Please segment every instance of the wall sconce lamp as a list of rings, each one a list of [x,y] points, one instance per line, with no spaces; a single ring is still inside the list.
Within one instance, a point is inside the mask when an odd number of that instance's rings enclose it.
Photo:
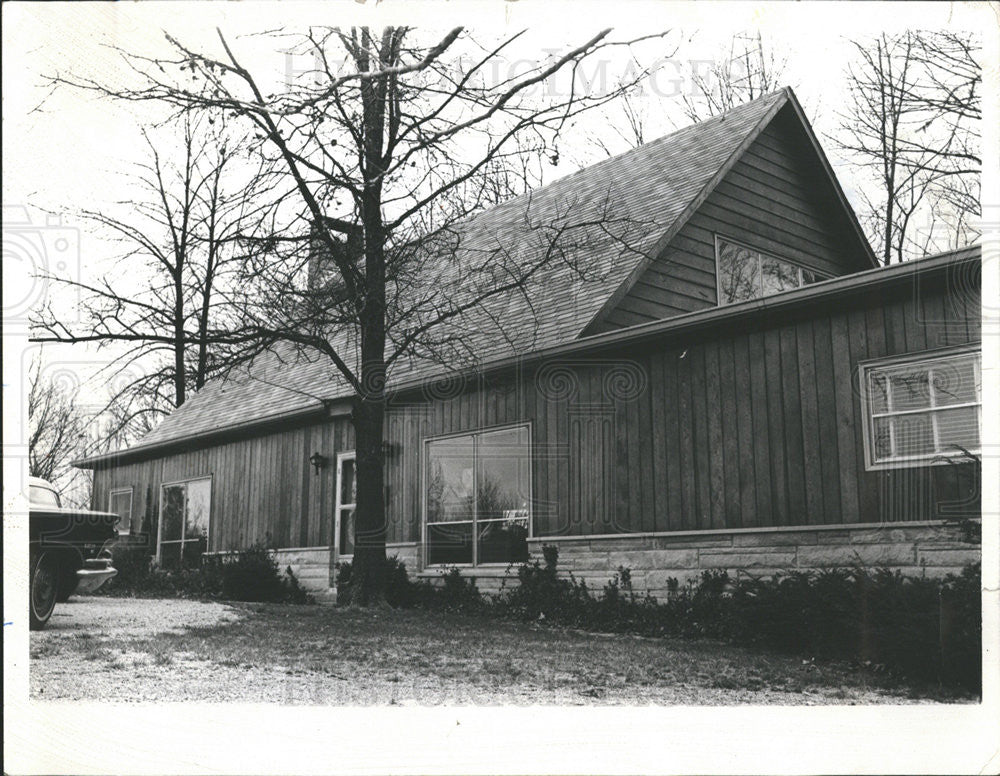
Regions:
[[[324,468],[329,459],[318,452],[314,452],[309,459],[310,464],[314,467],[316,476],[319,474],[321,468]]]

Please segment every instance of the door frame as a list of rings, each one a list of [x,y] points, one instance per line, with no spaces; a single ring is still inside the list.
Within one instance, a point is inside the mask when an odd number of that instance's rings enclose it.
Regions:
[[[336,460],[336,483],[334,507],[333,544],[333,550],[335,562],[339,561],[343,558],[353,558],[353,554],[342,556],[340,551],[341,527],[341,513],[346,507],[353,511],[356,507],[356,503],[346,505],[341,502],[342,488],[343,462],[356,460],[356,452],[352,451],[338,453]],[[355,467],[355,479],[357,475]]]

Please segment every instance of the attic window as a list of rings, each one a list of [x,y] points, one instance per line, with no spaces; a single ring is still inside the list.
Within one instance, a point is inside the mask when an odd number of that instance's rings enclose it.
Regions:
[[[716,252],[718,271],[718,295],[720,305],[745,301],[801,287],[826,279],[830,276],[769,255],[716,235]]]

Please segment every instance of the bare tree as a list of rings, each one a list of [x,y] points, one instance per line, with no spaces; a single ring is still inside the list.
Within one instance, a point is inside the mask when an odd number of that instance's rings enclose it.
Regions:
[[[973,234],[972,219],[979,215],[979,171],[980,69],[975,60],[976,49],[970,36],[906,31],[896,35],[884,34],[870,41],[855,42],[856,61],[847,67],[850,96],[847,110],[841,113],[839,133],[834,139],[842,150],[849,152],[860,169],[873,172],[875,190],[861,192],[865,210],[863,217],[884,264],[925,253],[939,237],[931,227],[921,236],[914,227],[920,221],[946,224],[951,246],[968,240]]]
[[[82,506],[88,502],[88,494],[80,491],[88,490],[89,482],[83,472],[71,466],[70,462],[81,453],[84,436],[89,419],[77,403],[76,387],[65,385],[51,375],[44,374],[41,354],[29,366],[28,412],[29,416],[29,475],[42,478],[54,484],[64,499]]]
[[[241,257],[234,239],[253,210],[252,174],[236,169],[235,154],[241,143],[221,124],[211,126],[205,118],[186,115],[179,122],[179,145],[173,149],[163,134],[156,138],[144,131],[150,161],[140,164],[133,179],[139,191],[113,208],[85,210],[80,215],[123,249],[114,268],[95,284],[54,276],[48,281],[84,292],[78,324],[70,323],[49,303],[34,316],[34,342],[92,343],[119,351],[104,373],[132,378],[117,380],[101,424],[108,438],[91,441],[96,451],[110,442],[131,441],[184,402],[190,391],[200,389],[212,375],[232,366],[242,357],[211,338],[210,332],[221,327],[212,320],[225,312],[218,302],[219,290],[232,280]]]
[[[139,85],[123,87],[72,78],[55,79],[127,101],[156,102],[182,114],[197,113],[247,122],[255,135],[243,150],[261,162],[263,187],[275,194],[266,229],[259,225],[240,293],[229,296],[228,306],[240,314],[241,325],[228,329],[228,344],[256,349],[280,341],[322,354],[355,397],[352,418],[356,433],[357,505],[352,601],[363,604],[382,598],[386,534],[382,445],[388,371],[399,362],[417,358],[450,361],[475,351],[466,338],[470,331],[491,321],[502,332],[503,316],[484,303],[524,293],[528,284],[556,262],[571,262],[575,247],[602,238],[628,252],[628,220],[604,208],[577,219],[572,201],[538,214],[528,204],[519,215],[524,224],[522,245],[476,244],[468,239],[467,216],[503,198],[509,189],[497,180],[518,180],[526,158],[557,155],[557,138],[576,115],[615,98],[617,91],[596,95],[578,87],[576,76],[582,61],[619,46],[605,29],[579,45],[504,76],[504,57],[519,44],[521,33],[483,47],[459,28],[424,43],[412,28],[391,27],[378,32],[367,28],[313,28],[292,40],[292,51],[317,64],[275,91],[255,76],[220,30],[220,54],[199,53],[168,37],[175,55],[153,59],[122,52],[139,76]],[[310,247],[321,250],[336,276],[328,283],[303,284]],[[563,89],[542,89],[560,74],[570,79]]]
[[[759,31],[753,34],[745,32],[734,35],[730,41],[726,55],[709,66],[706,72],[692,72],[692,86],[690,93],[683,96],[684,113],[691,122],[699,122],[761,97],[782,87],[786,66],[785,60],[766,47]]]

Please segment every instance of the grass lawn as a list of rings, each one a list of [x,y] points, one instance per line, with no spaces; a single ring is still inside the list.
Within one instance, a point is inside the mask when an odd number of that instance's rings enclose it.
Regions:
[[[30,681],[32,697],[39,700],[192,701],[270,702],[308,704],[710,704],[777,703],[781,704],[957,702],[974,701],[934,687],[895,683],[842,664],[813,662],[714,642],[598,635],[456,615],[396,610],[363,611],[312,606],[234,604],[93,597],[77,598],[59,606],[48,629],[31,635]]]

